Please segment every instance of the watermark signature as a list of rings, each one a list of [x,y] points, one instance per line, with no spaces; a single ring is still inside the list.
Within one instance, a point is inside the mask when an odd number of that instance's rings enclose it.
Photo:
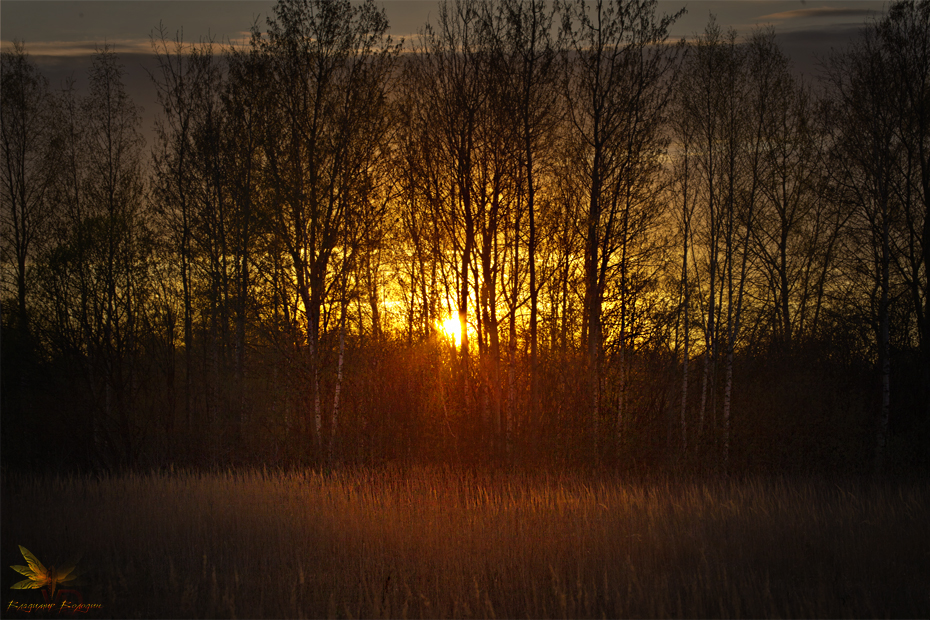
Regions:
[[[88,613],[101,610],[103,605],[84,602],[81,592],[73,587],[80,583],[79,578],[82,573],[77,567],[77,560],[58,567],[50,565],[47,569],[28,549],[20,545],[20,551],[26,561],[26,565],[12,565],[11,568],[27,578],[10,586],[15,590],[41,590],[45,603],[29,603],[13,600],[8,603],[4,611],[40,615],[56,613],[60,615],[66,614],[71,615]]]
[[[45,603],[27,603],[19,602],[14,600],[9,602],[6,608],[7,613],[11,611],[28,614],[33,613],[49,613],[68,614],[72,615],[76,614],[102,610],[102,605],[98,604],[90,604],[70,601],[65,599],[59,602]]]

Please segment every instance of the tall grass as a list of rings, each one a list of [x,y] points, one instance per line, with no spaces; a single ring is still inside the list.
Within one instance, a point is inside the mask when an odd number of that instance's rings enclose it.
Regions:
[[[23,563],[16,545],[24,545],[42,560],[83,550],[84,601],[103,604],[102,615],[118,617],[724,617],[924,617],[930,609],[930,485],[888,486],[777,481],[628,483],[572,475],[478,474],[438,470],[326,473],[131,474],[107,477],[36,478],[6,477],[3,492],[3,605],[38,594],[8,589],[18,577],[7,566]]]

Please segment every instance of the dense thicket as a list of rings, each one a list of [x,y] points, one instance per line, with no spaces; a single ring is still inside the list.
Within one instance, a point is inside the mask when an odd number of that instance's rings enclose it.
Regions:
[[[537,464],[599,463],[634,469],[672,468],[706,472],[926,472],[930,466],[930,218],[930,2],[901,0],[826,63],[823,79],[811,85],[796,75],[771,32],[758,31],[743,40],[712,22],[690,43],[669,41],[668,31],[679,15],[658,15],[655,0],[449,1],[407,49],[387,36],[387,16],[372,3],[280,0],[265,29],[254,27],[249,45],[236,48],[172,38],[161,26],[152,34],[160,108],[154,145],[142,145],[139,111],[122,86],[123,68],[109,47],[94,56],[87,93],[51,89],[19,43],[2,55],[3,466],[90,466],[378,463],[395,460]]]

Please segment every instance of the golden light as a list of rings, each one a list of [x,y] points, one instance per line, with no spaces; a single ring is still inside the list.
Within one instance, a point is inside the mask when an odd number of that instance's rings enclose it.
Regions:
[[[460,347],[461,343],[461,326],[458,315],[454,314],[441,323],[440,328],[444,335],[448,338],[454,341],[456,348]]]

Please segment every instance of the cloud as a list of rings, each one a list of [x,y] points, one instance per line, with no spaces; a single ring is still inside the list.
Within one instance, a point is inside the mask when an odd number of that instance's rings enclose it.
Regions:
[[[821,7],[817,8],[812,8],[800,9],[771,14],[763,16],[760,19],[782,20],[804,18],[859,18],[874,15],[874,11],[866,9],[838,8],[837,7]]]
[[[25,41],[25,51],[31,56],[86,56],[93,55],[98,48],[102,49],[106,44],[118,54],[151,53],[151,43],[149,39],[106,39],[102,41],[39,41],[35,42]],[[4,49],[12,48],[12,41],[0,41],[0,45]]]
[[[119,55],[130,54],[153,54],[151,39],[147,38],[127,38],[121,39],[107,38],[100,41],[89,40],[81,41],[25,41],[25,51],[32,57],[39,59],[43,57],[81,57],[90,56],[107,45]],[[249,43],[248,33],[243,32],[239,38],[216,44],[215,52],[228,45],[238,48],[247,47]],[[0,43],[0,48],[6,50],[12,48],[14,42],[3,39]]]

